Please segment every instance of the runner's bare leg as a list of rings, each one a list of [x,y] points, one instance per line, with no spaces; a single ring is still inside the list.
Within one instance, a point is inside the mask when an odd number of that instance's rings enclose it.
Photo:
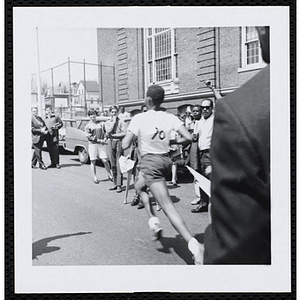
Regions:
[[[149,194],[146,192],[147,186],[146,186],[144,178],[141,172],[140,171],[137,180],[135,184],[135,188],[140,196],[141,199],[149,216],[149,218],[154,217],[155,217],[153,209],[151,204],[150,203]]]
[[[193,237],[187,227],[184,221],[177,211],[176,210],[174,206],[171,198],[168,192],[168,190],[165,181],[158,181],[160,182],[155,182],[150,185],[150,190],[155,198],[158,202],[162,208],[165,214],[168,218],[170,221],[172,225],[177,231],[186,241],[188,243]]]

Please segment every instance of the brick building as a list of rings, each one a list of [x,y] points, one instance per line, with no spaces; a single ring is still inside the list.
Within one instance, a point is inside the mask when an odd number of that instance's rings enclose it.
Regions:
[[[204,98],[212,98],[212,93],[204,84],[204,80],[211,80],[223,96],[239,87],[256,74],[259,70],[265,66],[261,59],[258,37],[254,27],[228,27],[208,28],[201,27],[197,28],[97,28],[98,58],[100,64],[114,65],[115,88],[106,88],[105,77],[103,73],[103,102],[105,107],[115,103],[126,106],[128,112],[137,108],[143,103],[147,87],[153,83],[161,85],[165,89],[166,97],[163,106],[173,113],[178,113],[178,107],[185,109],[187,105],[193,105],[200,102]]]

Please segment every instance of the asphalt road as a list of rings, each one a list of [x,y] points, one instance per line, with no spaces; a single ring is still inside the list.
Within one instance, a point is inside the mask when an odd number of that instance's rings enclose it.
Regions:
[[[119,194],[114,191],[108,191],[113,184],[107,178],[105,170],[98,164],[97,173],[100,183],[94,184],[89,165],[82,165],[74,154],[67,153],[61,153],[60,158],[62,168],[45,170],[33,169],[32,174],[33,191],[32,222],[33,251],[32,258],[33,265],[38,266],[102,265],[179,265],[194,264],[185,242],[171,225],[162,210],[156,213],[163,228],[163,238],[159,241],[153,243],[147,224],[148,220],[145,209],[139,209],[130,205],[134,191],[132,182],[128,198],[129,204],[123,204],[124,192]],[[208,222],[208,213],[191,214],[190,210],[195,207],[190,204],[195,196],[191,178],[178,171],[179,183],[178,187],[169,186],[169,191],[176,208],[182,216],[191,232],[199,241],[203,243],[203,234]],[[50,165],[48,152],[43,152],[43,157],[46,165]]]

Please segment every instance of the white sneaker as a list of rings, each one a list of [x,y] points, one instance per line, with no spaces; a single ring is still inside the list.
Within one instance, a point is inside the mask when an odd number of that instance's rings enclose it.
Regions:
[[[191,203],[191,205],[196,205],[200,204],[201,199],[198,198],[194,199]]]
[[[151,217],[148,222],[149,228],[151,232],[152,236],[152,240],[155,241],[159,240],[161,238],[162,234],[162,229],[159,225],[159,219],[156,217]]]
[[[193,256],[194,261],[195,265],[202,265],[203,263],[204,246],[198,242],[195,238],[193,238],[189,241],[188,246],[188,247]]]

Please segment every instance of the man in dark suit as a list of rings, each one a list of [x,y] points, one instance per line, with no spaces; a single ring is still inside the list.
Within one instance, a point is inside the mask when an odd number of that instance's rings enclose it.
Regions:
[[[35,107],[34,106],[31,110],[32,114],[31,122],[31,126],[32,140],[34,151],[32,158],[32,168],[37,169],[36,164],[38,160],[39,164],[39,168],[46,170],[47,168],[44,164],[43,160],[42,159],[42,146],[44,141],[44,137],[47,133],[48,132],[44,121],[41,117],[37,115],[38,111],[39,110]]]
[[[49,152],[51,163],[48,167],[51,168],[55,168],[59,169],[61,168],[59,164],[59,136],[58,132],[59,130],[63,125],[63,123],[60,117],[54,114],[53,109],[50,105],[46,109],[46,115],[45,122],[48,130],[48,134],[46,135],[47,147]]]
[[[264,69],[237,90],[217,102],[215,112],[215,120],[211,146],[211,162],[212,166],[211,183],[211,223],[205,231],[204,244],[204,264],[271,264],[270,184],[270,67],[268,64]],[[257,27],[261,45],[263,58],[266,63],[270,64],[269,51],[269,27]]]

